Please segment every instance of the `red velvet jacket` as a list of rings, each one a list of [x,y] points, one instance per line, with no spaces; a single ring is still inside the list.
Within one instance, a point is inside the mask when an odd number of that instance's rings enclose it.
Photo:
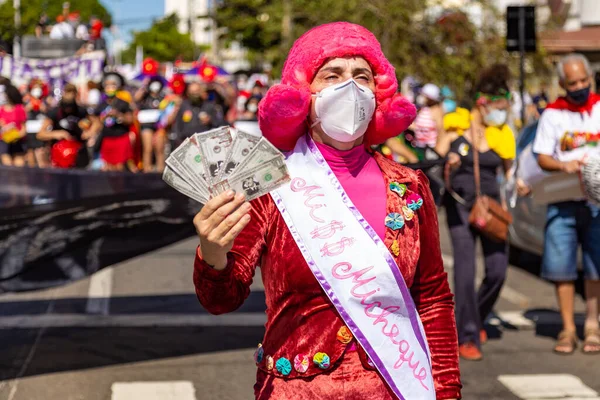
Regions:
[[[257,367],[270,374],[281,376],[275,368],[267,370],[266,361],[268,354],[275,360],[283,356],[292,361],[297,354],[303,353],[311,356],[320,351],[329,354],[332,369],[349,345],[337,341],[336,334],[344,323],[312,274],[271,197],[264,196],[252,202],[251,221],[238,237],[229,255],[227,268],[220,271],[210,268],[197,253],[194,270],[194,282],[199,301],[210,313],[219,314],[237,310],[248,296],[256,266],[260,265],[264,284],[267,307],[266,331],[263,343],[264,357]],[[424,327],[432,358],[433,376],[438,399],[460,398],[460,382],[456,330],[453,306],[453,299],[442,263],[436,207],[429,188],[427,178],[422,174],[388,160],[376,153],[375,158],[383,173],[387,189],[387,213],[401,212],[400,197],[389,189],[390,182],[406,183],[409,192],[419,193],[423,198],[424,204],[399,232],[387,229],[385,243],[389,249],[396,238],[400,249],[396,261],[411,292]],[[300,375],[294,369],[287,378],[305,377],[325,372],[311,363],[308,371]],[[366,363],[366,354],[358,346],[364,368],[374,369]]]

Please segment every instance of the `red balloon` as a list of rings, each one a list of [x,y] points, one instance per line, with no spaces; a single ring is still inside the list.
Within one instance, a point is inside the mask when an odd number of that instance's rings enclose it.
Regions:
[[[52,146],[51,152],[51,156],[52,166],[59,168],[70,168],[74,167],[76,163],[77,155],[82,146],[80,142],[73,140],[61,140]]]

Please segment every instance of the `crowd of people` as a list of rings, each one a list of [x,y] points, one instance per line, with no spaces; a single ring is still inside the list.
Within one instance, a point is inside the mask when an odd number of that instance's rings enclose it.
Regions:
[[[4,77],[0,85],[0,120],[2,127],[0,146],[0,160],[3,165],[15,166],[100,169],[109,171],[162,172],[169,149],[176,147],[188,136],[240,120],[256,121],[258,104],[267,88],[263,79],[256,79],[249,83],[246,76],[237,83],[228,77],[207,82],[197,78],[187,82],[182,75],[175,75],[169,82],[159,75],[146,77],[142,82],[126,81],[120,73],[110,71],[105,74],[101,83],[89,81],[87,87],[81,89],[68,82],[60,91],[51,91],[48,84],[38,79],[17,87]]]
[[[92,15],[88,21],[82,21],[79,11],[71,11],[69,1],[63,4],[62,14],[56,16],[54,24],[45,12],[41,15],[35,29],[35,35],[39,38],[47,36],[51,39],[57,40],[76,39],[85,42],[80,51],[81,52],[105,49],[105,43],[102,37],[104,26],[103,22],[97,17]]]
[[[521,196],[531,195],[531,184],[515,177],[516,139],[520,126],[538,127],[532,150],[541,171],[576,174],[581,171],[587,157],[597,156],[597,119],[599,96],[592,91],[593,73],[585,56],[576,54],[565,56],[557,66],[560,84],[566,95],[550,103],[544,86],[536,95],[525,94],[524,101],[512,90],[509,69],[505,64],[493,65],[481,72],[473,94],[473,105],[469,108],[458,107],[451,90],[428,83],[419,88],[415,99],[419,110],[416,118],[404,134],[387,140],[380,150],[391,159],[417,166],[427,160],[436,158],[447,167],[430,177],[431,181],[441,179],[446,190],[440,202],[445,208],[454,257],[454,273],[456,312],[460,357],[469,360],[479,360],[483,357],[482,346],[488,340],[484,325],[491,312],[506,278],[508,263],[508,242],[491,238],[475,226],[472,216],[478,197],[484,195],[507,208],[506,199],[501,196],[499,173],[507,180],[514,179],[517,193]],[[576,349],[578,340],[573,312],[574,282],[577,278],[577,252],[582,247],[587,310],[582,351],[587,354],[600,354],[600,331],[598,321],[600,294],[600,259],[594,241],[600,225],[600,212],[597,206],[582,198],[575,198],[548,206],[542,269],[542,276],[556,284],[558,302],[563,323],[554,351],[561,354],[570,354]],[[479,286],[475,281],[477,239],[481,243],[486,275]],[[525,107],[525,124],[521,120],[521,107]]]

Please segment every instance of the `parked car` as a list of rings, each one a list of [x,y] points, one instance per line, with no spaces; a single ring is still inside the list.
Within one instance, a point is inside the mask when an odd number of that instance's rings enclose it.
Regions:
[[[531,197],[518,197],[515,193],[514,182],[504,182],[502,186],[503,194],[507,200],[508,206],[513,218],[513,223],[509,229],[509,242],[511,246],[511,260],[515,260],[519,257],[518,253],[522,250],[535,255],[541,255],[543,251],[544,233],[546,218],[546,207],[534,203]],[[517,160],[519,159],[519,155],[534,141],[537,128],[537,122],[524,128],[517,140]]]

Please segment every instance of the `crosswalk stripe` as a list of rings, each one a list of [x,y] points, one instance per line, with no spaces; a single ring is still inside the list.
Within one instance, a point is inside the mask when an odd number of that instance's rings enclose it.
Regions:
[[[531,329],[535,328],[535,323],[529,319],[526,318],[521,311],[501,311],[496,313],[497,318],[490,318],[489,323],[492,325],[500,326],[503,323],[508,324],[517,328],[522,329]]]
[[[97,272],[91,276],[88,291],[88,298],[86,306],[86,312],[89,314],[109,315],[110,299],[112,291],[113,275],[113,267],[108,267]]]
[[[588,400],[598,399],[598,393],[584,384],[581,379],[575,376],[567,374],[533,374],[529,375],[499,375],[498,380],[507,387],[510,391],[521,399],[528,400],[536,400],[557,399],[574,400],[578,398]]]
[[[111,400],[196,400],[195,389],[191,381],[172,381],[168,382],[114,382],[111,388],[112,392]]]

